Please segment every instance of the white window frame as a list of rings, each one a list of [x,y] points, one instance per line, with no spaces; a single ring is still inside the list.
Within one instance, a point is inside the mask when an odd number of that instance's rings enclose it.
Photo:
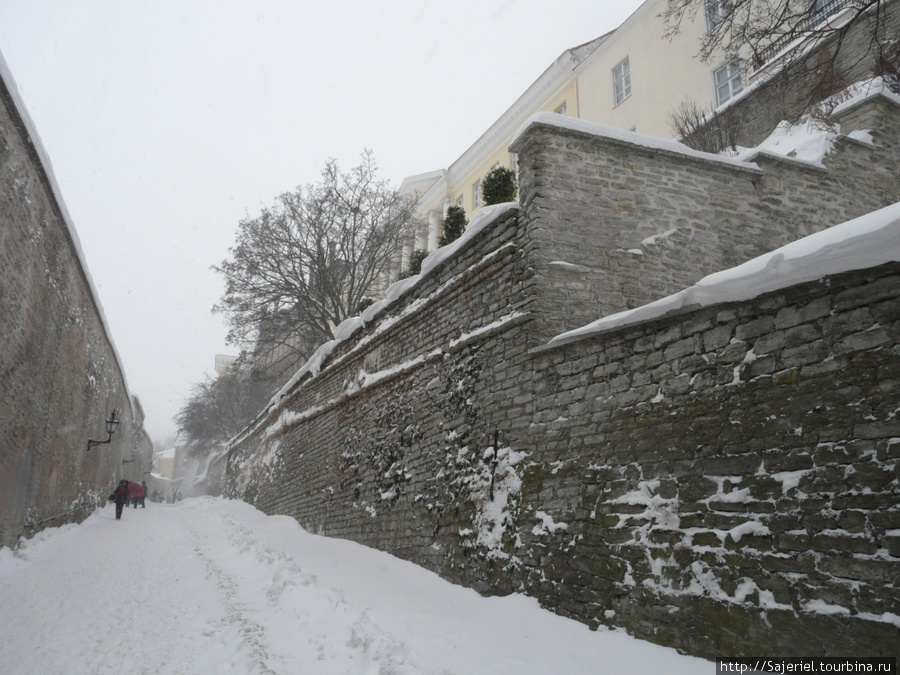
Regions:
[[[561,105],[557,107],[554,111],[557,114],[563,115],[567,115],[567,102],[563,101]]]
[[[456,203],[457,206],[464,209],[464,195],[460,195]]]
[[[732,0],[706,0],[705,5],[708,31],[713,31],[717,26],[723,22],[726,15],[731,9]]]
[[[713,71],[713,80],[717,107],[725,103],[743,90],[743,82],[742,77],[741,64],[739,59],[733,59]],[[726,75],[725,79],[720,79],[720,74]]]
[[[627,56],[612,68],[614,103],[614,107],[617,106],[629,97],[630,97],[632,89],[631,84],[629,56]]]
[[[481,181],[479,180],[472,185],[472,194],[473,210],[478,208],[481,204]]]

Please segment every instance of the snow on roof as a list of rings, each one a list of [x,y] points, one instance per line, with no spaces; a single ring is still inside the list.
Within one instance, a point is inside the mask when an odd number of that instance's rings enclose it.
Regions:
[[[60,188],[54,174],[49,156],[41,140],[36,127],[28,112],[8,65],[0,50],[0,78],[4,83],[38,157],[50,186],[64,223],[68,231],[78,261],[87,283],[105,333],[122,377],[126,396],[132,411],[132,417],[136,416],[122,361],[112,338],[112,334],[91,275],[72,219],[69,213]]]
[[[759,167],[752,163],[738,159],[695,150],[679,142],[623,130],[615,127],[549,112],[538,112],[528,118],[514,135],[511,146],[533,125],[546,125],[625,142],[655,150],[659,150],[727,165],[737,169],[760,172]]]
[[[824,159],[833,149],[835,140],[839,137],[840,133],[823,130],[814,120],[807,118],[797,125],[783,120],[770,135],[760,145],[753,148],[739,148],[734,158],[746,161],[752,161],[761,155],[765,155],[791,159],[824,169]]]
[[[602,35],[592,40],[567,50],[574,57],[577,62],[581,62],[612,35],[617,29],[613,29]]]
[[[882,97],[895,104],[900,106],[900,94],[895,93],[890,90],[881,77],[877,77],[870,80],[858,82],[849,87],[844,91],[850,96],[849,99],[842,102],[834,108],[831,114],[833,116],[838,116],[852,108],[857,106],[870,98],[878,97]]]
[[[770,135],[759,146],[752,148],[739,148],[737,153],[733,155],[736,159],[749,162],[761,155],[770,155],[802,162],[820,168],[824,168],[824,159],[833,148],[835,140],[841,136],[839,125],[835,125],[834,130],[825,128],[824,123],[807,116],[796,125],[783,120]],[[869,99],[880,96],[900,105],[900,97],[886,88],[881,78],[857,82],[831,98],[831,104],[827,101],[823,102],[825,109],[841,97],[848,97],[845,101],[836,105],[829,116],[835,118]],[[862,142],[872,143],[869,133],[857,131],[851,133],[847,136]]]
[[[900,202],[806,237],[733,268],[707,276],[689,288],[641,307],[607,316],[580,328],[560,334],[550,340],[550,344],[560,344],[595,335],[624,326],[656,319],[674,312],[717,304],[747,300],[769,292],[849,271],[873,267],[900,259]]]
[[[444,176],[445,170],[434,170],[410,176],[403,179],[398,189],[401,194],[409,194],[422,189],[426,191]]]

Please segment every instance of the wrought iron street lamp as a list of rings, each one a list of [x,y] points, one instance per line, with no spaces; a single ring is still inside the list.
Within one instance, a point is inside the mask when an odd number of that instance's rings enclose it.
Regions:
[[[119,420],[117,418],[116,410],[114,409],[111,414],[110,418],[106,422],[106,430],[109,437],[104,441],[96,441],[88,438],[87,452],[94,446],[105,444],[109,444],[111,441],[111,437],[116,430],[119,424]]]

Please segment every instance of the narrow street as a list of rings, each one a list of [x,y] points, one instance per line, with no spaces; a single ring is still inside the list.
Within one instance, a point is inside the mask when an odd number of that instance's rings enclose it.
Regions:
[[[44,531],[15,551],[0,548],[0,672],[9,675],[44,673],[354,673],[467,675],[477,673],[712,673],[714,665],[614,632],[591,632],[584,626],[540,609],[535,601],[525,597],[483,598],[406,562],[353,543],[308,534],[288,517],[268,517],[243,502],[201,497],[171,505],[148,503],[146,509],[127,508],[121,521],[116,521],[111,504],[95,513],[84,523]]]

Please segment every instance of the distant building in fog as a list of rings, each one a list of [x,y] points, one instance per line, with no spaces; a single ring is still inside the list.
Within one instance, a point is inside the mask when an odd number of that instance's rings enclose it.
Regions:
[[[215,357],[215,369],[218,375],[222,375],[229,371],[232,366],[237,359],[238,356],[217,354]]]

